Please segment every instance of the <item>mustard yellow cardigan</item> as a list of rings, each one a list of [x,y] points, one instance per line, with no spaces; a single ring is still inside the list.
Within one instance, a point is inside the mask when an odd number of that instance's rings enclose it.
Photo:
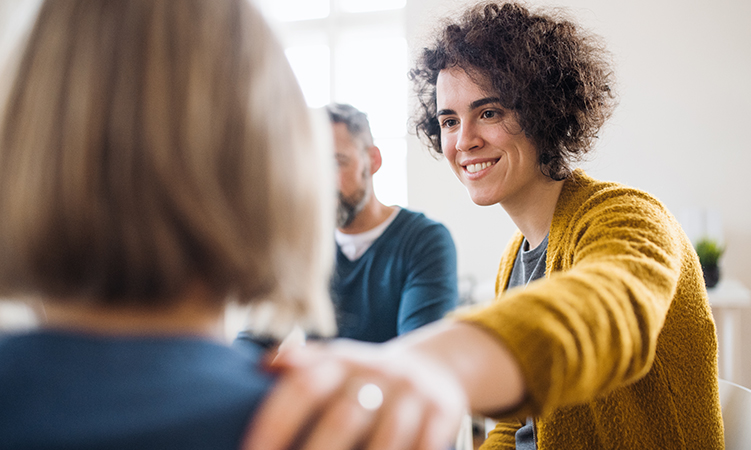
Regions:
[[[505,291],[522,236],[518,232],[508,246],[502,258],[496,284],[497,299],[492,305],[458,314],[458,320],[469,321],[492,332],[507,345],[521,366],[527,388],[527,399],[517,410],[500,415],[501,420],[481,449],[514,449],[514,434],[528,415],[534,416],[538,449],[652,449],[724,449],[722,420],[718,393],[716,332],[698,259],[680,225],[659,201],[643,192],[614,183],[596,181],[578,170],[564,182],[551,225],[547,254],[546,277],[521,288]]]

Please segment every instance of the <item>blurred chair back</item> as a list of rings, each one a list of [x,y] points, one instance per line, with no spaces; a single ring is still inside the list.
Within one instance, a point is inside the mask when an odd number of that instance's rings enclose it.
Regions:
[[[746,450],[751,449],[751,390],[747,388],[725,380],[719,379],[719,386],[720,396],[725,434],[725,442],[726,450]]]

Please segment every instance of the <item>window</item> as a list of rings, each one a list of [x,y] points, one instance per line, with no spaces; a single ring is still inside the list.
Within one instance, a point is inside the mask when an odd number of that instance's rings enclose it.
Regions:
[[[382,151],[383,165],[374,178],[374,188],[378,197],[383,203],[407,206],[407,147],[406,138],[408,83],[406,74],[408,69],[407,47],[404,30],[404,10],[407,0],[257,0],[258,5],[277,29],[285,49],[285,53],[297,77],[309,106],[320,107],[332,101],[351,104],[368,114],[375,142]]]

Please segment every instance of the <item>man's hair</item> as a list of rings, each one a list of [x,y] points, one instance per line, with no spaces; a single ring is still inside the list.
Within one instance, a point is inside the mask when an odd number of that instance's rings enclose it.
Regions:
[[[440,71],[454,67],[462,69],[474,80],[500,98],[502,106],[514,112],[519,125],[537,149],[540,167],[544,174],[557,180],[566,178],[572,169],[571,163],[577,161],[590,150],[600,128],[611,114],[616,104],[609,56],[597,38],[581,30],[572,22],[561,17],[560,12],[534,13],[516,2],[484,2],[472,7],[457,18],[446,20],[431,46],[424,49],[410,75],[418,96],[419,104],[413,120],[417,134],[427,139],[429,145],[435,152],[442,153],[439,124],[436,115],[436,82]]]
[[[285,315],[332,325],[326,282],[331,259],[329,236],[333,221],[333,186],[304,101],[280,46],[257,10],[246,0],[53,0],[44,2],[9,89],[0,127],[0,295],[36,295],[62,302],[83,301],[104,306],[158,307],[175,301],[195,282],[203,283],[221,303],[231,299],[247,303],[271,300]]]
[[[363,112],[348,104],[336,103],[331,103],[325,107],[332,123],[344,123],[347,129],[352,138],[359,141],[363,146],[363,150],[366,150],[374,145],[371,129],[367,115]]]

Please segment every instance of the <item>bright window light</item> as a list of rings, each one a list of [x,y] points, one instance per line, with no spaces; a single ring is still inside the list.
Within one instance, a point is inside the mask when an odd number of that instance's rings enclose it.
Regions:
[[[342,39],[341,44],[337,47],[338,57],[335,62],[336,90],[336,101],[349,103],[368,114],[374,137],[403,137],[406,133],[408,85],[407,74],[407,46],[405,38],[359,38],[350,36]]]
[[[330,87],[330,51],[328,46],[324,45],[308,45],[288,48],[285,53],[295,74],[303,92],[308,106],[313,107],[321,107],[329,103],[331,98]]]
[[[255,0],[259,7],[268,15],[275,20],[283,22],[288,22],[304,20],[319,19],[327,17],[330,13],[329,0],[286,0],[282,1],[276,0]]]
[[[381,202],[387,205],[399,205],[405,207],[407,206],[407,146],[405,138],[396,138],[392,139],[375,139],[375,143],[381,151],[383,164],[379,170],[374,176],[374,190],[377,197]]]
[[[369,12],[404,8],[406,5],[406,0],[340,0],[340,4],[342,9],[347,12]]]
[[[408,65],[408,51],[402,22],[406,0],[254,0],[275,24],[286,49],[286,55],[304,94],[307,104],[312,108],[322,107],[332,101],[351,104],[368,115],[376,144],[381,148],[383,161],[382,166],[374,178],[374,186],[379,199],[389,205],[407,206],[407,131],[409,90],[407,77]]]

